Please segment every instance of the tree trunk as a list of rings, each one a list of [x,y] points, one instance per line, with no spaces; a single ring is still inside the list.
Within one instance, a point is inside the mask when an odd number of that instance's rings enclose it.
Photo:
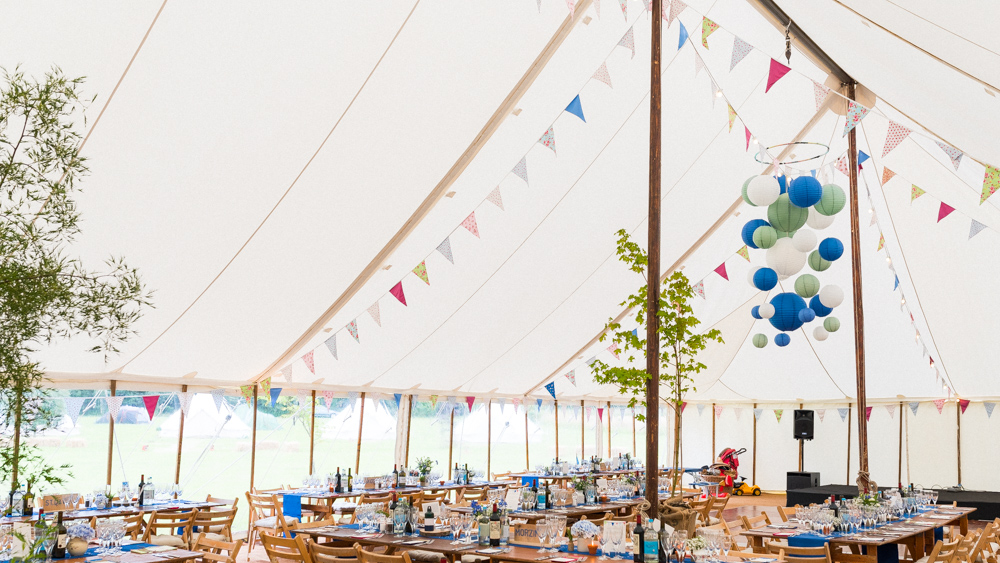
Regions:
[[[17,490],[18,476],[21,421],[23,402],[23,395],[22,390],[19,385],[15,390],[14,397],[14,430],[12,454],[12,467],[11,471],[12,485],[11,491]]]

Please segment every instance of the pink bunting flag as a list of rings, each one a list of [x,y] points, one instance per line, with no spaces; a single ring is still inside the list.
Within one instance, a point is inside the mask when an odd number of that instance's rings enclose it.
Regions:
[[[813,81],[814,97],[815,105],[817,112],[822,107],[823,103],[829,94],[831,90],[824,85],[818,82]]]
[[[480,237],[474,211],[461,223],[462,228],[463,227],[478,238]]]
[[[715,416],[717,419],[721,418],[722,413],[724,408],[720,405],[716,405],[714,408],[714,412]]]
[[[500,191],[499,186],[497,186],[488,194],[486,199],[495,205],[502,210],[504,210],[504,207]]]
[[[986,164],[980,203],[981,204],[1000,188],[1000,169]]]
[[[635,49],[634,34],[633,29],[631,26],[628,30],[620,40],[617,46],[622,46],[630,49],[632,53],[632,58],[634,58],[636,50]]]
[[[835,169],[839,171],[845,175],[845,176],[849,176],[848,160],[846,155],[840,157],[835,163]]]
[[[892,404],[888,404],[890,405],[885,405],[885,407],[890,417],[890,418],[894,418],[895,411],[896,405]]]
[[[790,68],[780,63],[772,58],[770,61],[769,73],[765,91],[766,94],[773,85],[790,71]]]
[[[471,396],[466,397],[466,399],[468,406],[470,412],[471,412],[475,401],[475,397]]]
[[[966,410],[970,403],[970,401],[968,400],[959,400],[958,403],[960,407],[962,415],[963,414],[964,414]]]
[[[309,351],[301,357],[306,366],[313,375],[316,374],[314,362],[314,351]]]
[[[405,306],[407,305],[401,281],[394,286],[390,289],[390,293],[401,303]]]
[[[943,407],[945,403],[945,399],[938,399],[933,401],[936,408],[940,415],[941,414],[942,414]]]
[[[748,151],[751,138],[751,134],[748,128],[745,126],[746,147],[746,151]]]
[[[947,204],[942,201],[940,204],[937,222],[939,222],[953,212],[954,208]]]
[[[714,271],[718,274],[724,279],[729,280],[726,269],[725,263],[724,262],[718,266]]]
[[[334,398],[334,392],[327,390],[321,392],[325,403],[328,409],[332,406],[332,402]],[[352,407],[353,409],[353,404]]]
[[[702,26],[702,43],[706,49],[710,48],[707,42],[708,37],[718,29],[719,25],[713,21],[706,17],[703,17]]]
[[[844,130],[842,136],[846,136],[850,131],[854,129],[869,112],[869,108],[857,103],[852,100],[848,100],[848,108]]]
[[[751,45],[739,37],[735,37],[734,42],[730,70],[732,71],[738,63],[742,61],[750,52],[753,48]]]
[[[550,149],[556,154],[556,149],[554,137],[554,131],[551,125],[543,134],[537,142]]]
[[[883,158],[892,150],[898,146],[912,131],[907,128],[902,126],[890,120],[885,143],[882,155]]]
[[[609,86],[609,87],[613,88],[610,75],[607,67],[606,62],[602,62],[599,68],[595,72],[592,78],[602,82]]]
[[[367,311],[379,327],[381,327],[380,314],[380,306],[378,301],[377,301],[367,308]]]
[[[865,409],[865,413],[866,421],[870,421],[871,414],[873,407],[866,407]]]
[[[420,263],[412,270],[414,274],[428,285],[429,285],[429,279],[425,260]]]
[[[963,155],[962,151],[948,145],[939,141],[934,141],[946,154],[950,159],[955,170],[958,170]]]
[[[626,21],[628,21],[627,8],[627,0],[619,0],[620,6]]]
[[[672,23],[687,6],[687,4],[681,0],[672,0],[669,11],[667,20],[668,24],[668,28]]]
[[[882,181],[883,186],[897,174],[895,172],[885,167],[883,170]]]
[[[686,407],[688,403],[686,402],[682,402],[681,407],[681,412],[683,413],[686,408]]]
[[[515,166],[512,170],[512,173],[520,178],[527,184],[528,182],[528,174],[526,166],[526,156],[524,156]]]
[[[522,401],[521,400],[520,398],[514,398],[511,400],[514,407],[515,413],[516,414],[517,413]]]
[[[604,408],[602,407],[598,407],[597,411],[598,413],[599,420],[603,421],[603,416]]]
[[[143,396],[143,402],[149,417],[150,421],[152,421],[160,395],[152,395],[150,396]]]
[[[567,8],[569,9],[570,15],[570,19],[572,20],[575,15],[575,0],[566,0]]]
[[[351,335],[358,343],[360,342],[359,337],[358,329],[356,319],[349,322],[345,327]]]
[[[826,410],[824,409],[817,409],[816,412],[821,422],[821,424],[824,420]]]
[[[704,285],[704,281],[700,279],[700,281],[693,285],[692,288],[695,294],[704,299],[706,298],[705,293]]]
[[[619,347],[616,343],[612,343],[607,349],[616,359],[620,359],[619,351]]]

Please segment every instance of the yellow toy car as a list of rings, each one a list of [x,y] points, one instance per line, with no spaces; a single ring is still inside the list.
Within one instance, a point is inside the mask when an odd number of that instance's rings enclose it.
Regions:
[[[742,496],[746,495],[759,496],[761,495],[761,490],[758,486],[746,484],[745,480],[742,480],[734,484],[732,492],[733,495]]]

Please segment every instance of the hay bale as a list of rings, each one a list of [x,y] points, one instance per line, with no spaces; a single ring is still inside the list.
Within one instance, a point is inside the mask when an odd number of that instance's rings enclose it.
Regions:
[[[690,538],[694,536],[697,520],[697,512],[681,497],[673,497],[669,499],[661,500],[658,507],[659,517],[662,522],[670,526],[676,530],[686,530]]]

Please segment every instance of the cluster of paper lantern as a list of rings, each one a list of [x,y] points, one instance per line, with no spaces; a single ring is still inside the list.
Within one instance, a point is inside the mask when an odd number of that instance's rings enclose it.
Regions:
[[[748,282],[760,291],[769,291],[777,286],[778,282],[799,274],[806,265],[815,272],[823,272],[844,255],[844,245],[838,238],[830,237],[819,240],[815,231],[828,228],[846,203],[846,195],[839,186],[832,184],[822,185],[814,176],[800,176],[790,180],[784,176],[753,176],[742,185],[743,200],[753,207],[767,207],[766,219],[752,219],[743,226],[741,237],[749,249],[765,251],[766,267],[751,269]],[[840,326],[839,319],[831,316],[832,310],[843,302],[844,292],[835,284],[822,285],[819,279],[811,273],[803,273],[794,280],[794,292],[780,293],[763,305],[753,307],[751,314],[756,319],[767,319],[773,327],[781,331],[773,340],[777,346],[786,346],[792,341],[788,333],[820,318],[824,318],[822,325],[814,328],[813,335],[817,341],[826,340],[830,332],[836,332]],[[765,334],[760,333],[753,335],[752,342],[757,348],[765,347],[769,340]]]

